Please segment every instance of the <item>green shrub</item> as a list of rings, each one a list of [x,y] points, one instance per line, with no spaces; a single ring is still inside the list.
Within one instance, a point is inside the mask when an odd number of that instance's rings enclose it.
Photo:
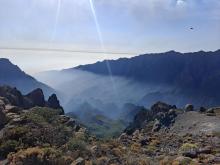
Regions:
[[[46,120],[41,116],[37,114],[30,112],[28,112],[23,116],[27,117],[25,118],[33,122],[38,124],[46,122]]]
[[[86,150],[86,143],[85,142],[81,140],[76,138],[72,138],[72,140],[71,138],[67,144],[67,149],[71,151],[81,150],[80,151]]]
[[[10,140],[14,139],[14,140],[18,139],[24,135],[28,132],[29,132],[29,129],[26,127],[19,126],[17,127],[13,127],[15,128],[7,129],[9,130],[5,132],[3,137],[7,140],[8,139],[12,139]]]
[[[50,123],[54,121],[59,115],[60,114],[60,110],[48,108],[49,107],[35,107],[31,109],[30,110],[30,111],[25,114],[25,117],[33,122],[38,123],[42,123],[46,122]]]
[[[185,143],[181,146],[180,150],[183,151],[197,150],[198,148],[199,147],[195,144],[187,143]]]

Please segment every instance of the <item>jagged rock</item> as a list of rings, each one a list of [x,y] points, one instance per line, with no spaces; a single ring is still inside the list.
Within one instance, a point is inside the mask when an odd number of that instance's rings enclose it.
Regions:
[[[160,124],[159,120],[156,120],[153,126],[152,131],[152,132],[156,132],[160,130],[161,126],[161,122]]]
[[[6,108],[7,113],[19,113],[22,109],[16,106],[6,105],[5,110]]]
[[[6,116],[0,108],[0,127],[5,124],[7,120]]]
[[[210,108],[205,112],[208,113],[216,113],[213,111],[217,108]]]
[[[185,111],[187,112],[192,111],[194,111],[194,106],[191,104],[187,104],[185,107]]]
[[[69,116],[64,115],[60,115],[59,121],[62,123],[66,123],[70,118]]]
[[[192,158],[196,158],[198,154],[196,151],[192,150],[193,151],[186,151],[182,152],[182,155],[186,157]]]
[[[4,101],[0,98],[0,110],[1,110],[5,109],[5,105]]]
[[[219,157],[215,157],[213,160],[213,162],[217,164],[218,163],[220,163],[220,155]]]
[[[76,120],[75,120],[71,118],[65,123],[68,127],[69,126],[74,127],[76,124]]]
[[[215,110],[219,108],[210,108],[206,111],[206,115],[209,116],[215,116],[216,114],[215,115]]]
[[[122,133],[119,138],[119,141],[124,141],[128,139],[128,135],[126,133]]]
[[[199,112],[203,113],[206,112],[206,108],[204,107],[200,107]]]
[[[211,146],[207,146],[203,148],[199,148],[198,152],[197,150],[198,154],[210,154],[212,150],[212,147]]]
[[[135,137],[138,137],[140,133],[140,132],[141,131],[137,130],[132,134],[134,138]]]
[[[16,118],[21,116],[15,113],[10,112],[10,113],[5,114],[8,116],[6,117],[12,118]]]
[[[29,108],[35,106],[37,106],[44,107],[46,102],[45,103],[44,95],[42,89],[39,88],[31,92],[25,96],[28,100],[27,102],[26,100],[26,107]]]
[[[71,165],[84,165],[85,164],[85,160],[81,157],[77,158]]]
[[[95,154],[98,150],[98,149],[97,145],[94,146],[90,148],[90,149],[93,154]]]
[[[10,124],[18,124],[23,123],[24,120],[20,117],[15,117],[17,118],[13,118],[10,122]]]
[[[12,88],[8,86],[1,86],[0,89],[0,95],[1,97],[5,97],[11,104],[16,106],[23,107],[24,105],[24,99],[20,91],[19,92],[16,88]]]
[[[152,114],[149,110],[143,109],[141,110],[136,114],[132,123],[130,123],[130,125],[126,128],[124,132],[125,132],[129,135],[130,135],[136,130],[142,127],[143,123],[147,121],[147,122],[152,120]]]
[[[135,130],[140,129],[143,127],[147,128],[146,127],[146,125],[150,125],[148,124],[156,119],[157,119],[161,125],[161,127],[167,128],[171,126],[175,121],[175,117],[177,116],[175,109],[176,109],[176,106],[174,104],[173,106],[162,102],[158,102],[152,106],[150,111],[145,109],[140,110],[134,118],[133,122],[126,128],[124,132],[125,132],[129,135],[131,135]],[[152,127],[150,128],[149,126],[150,130],[151,131],[152,131]],[[156,124],[155,126],[155,130],[157,130],[156,128]]]
[[[56,94],[52,94],[49,98],[47,102],[47,106],[54,109],[61,109],[62,110],[61,114],[64,114],[63,108],[61,106],[58,99],[57,98]]]
[[[148,144],[149,140],[147,137],[144,137],[140,139],[140,142],[141,146],[144,146]]]
[[[155,116],[156,119],[159,120],[163,120],[161,119],[165,118],[166,113],[162,112],[158,112]]]
[[[172,106],[168,104],[162,102],[158,102],[154,104],[151,108],[153,114],[156,114],[160,112],[168,112],[170,109],[175,108],[176,108],[176,106]]]

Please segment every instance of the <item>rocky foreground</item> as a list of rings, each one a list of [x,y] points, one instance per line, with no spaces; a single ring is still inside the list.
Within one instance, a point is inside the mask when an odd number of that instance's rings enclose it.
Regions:
[[[135,116],[133,121],[118,138],[105,140],[97,138],[89,134],[85,128],[76,122],[76,120],[63,114],[63,110],[58,101],[56,95],[52,95],[46,102],[40,89],[34,91],[27,95],[23,96],[17,89],[8,87],[0,87],[0,164],[19,165],[36,165],[40,164],[51,165],[118,165],[122,164],[129,165],[152,165],[156,164],[165,165],[184,165],[193,164],[197,165],[220,164],[220,108],[213,108],[207,109],[202,107],[198,110],[195,110],[192,105],[188,105],[183,109],[179,109],[175,106],[159,102],[153,105],[150,110],[142,109]]]

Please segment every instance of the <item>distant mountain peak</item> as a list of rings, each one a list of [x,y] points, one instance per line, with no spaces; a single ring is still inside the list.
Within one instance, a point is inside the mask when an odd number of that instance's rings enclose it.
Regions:
[[[179,53],[181,53],[174,50],[170,50],[170,51],[165,52],[168,53],[176,53],[174,54]]]
[[[9,59],[5,58],[0,58],[0,62],[6,62],[11,63]]]

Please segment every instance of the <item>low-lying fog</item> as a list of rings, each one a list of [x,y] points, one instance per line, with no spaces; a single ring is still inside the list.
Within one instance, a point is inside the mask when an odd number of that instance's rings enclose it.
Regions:
[[[125,103],[142,104],[146,106],[151,106],[152,102],[146,103],[141,102],[144,96],[152,93],[164,91],[163,92],[169,91],[168,87],[154,85],[141,83],[131,79],[127,79],[122,77],[110,76],[104,76],[84,71],[72,69],[70,70],[56,71],[52,71],[40,73],[35,76],[38,80],[47,84],[56,90],[61,93],[59,97],[64,108],[66,112],[78,111],[82,105],[90,105],[91,107],[111,116],[116,116]]]

